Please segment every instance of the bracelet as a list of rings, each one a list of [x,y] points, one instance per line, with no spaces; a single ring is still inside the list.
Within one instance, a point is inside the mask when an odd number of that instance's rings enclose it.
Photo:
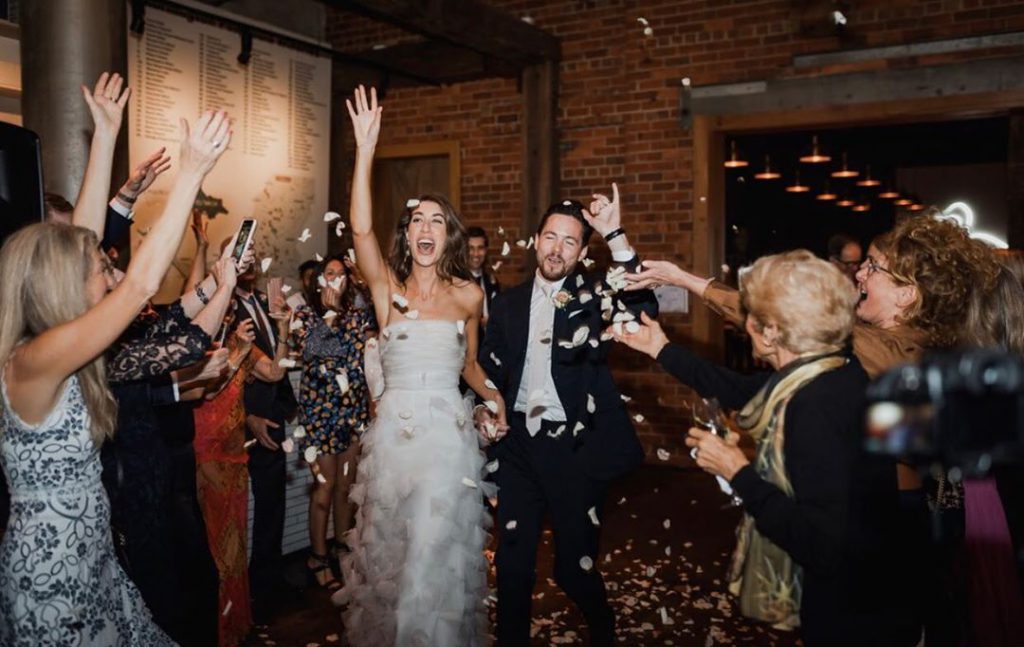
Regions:
[[[195,292],[200,301],[205,305],[209,303],[209,297],[207,296],[202,288],[202,282],[195,284]]]
[[[121,191],[119,190],[116,195],[117,198],[129,204],[134,204],[138,197],[130,197]]]
[[[620,227],[616,229],[604,236],[604,241],[609,242],[618,237],[626,234],[624,229]]]

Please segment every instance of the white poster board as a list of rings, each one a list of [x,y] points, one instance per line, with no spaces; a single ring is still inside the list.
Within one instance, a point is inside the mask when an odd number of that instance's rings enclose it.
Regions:
[[[163,145],[172,156],[172,167],[137,202],[131,245],[135,250],[162,209],[175,175],[180,137],[179,118],[184,117],[192,124],[204,110],[225,109],[234,121],[231,144],[205,182],[200,197],[210,217],[208,264],[218,256],[220,243],[234,233],[243,217],[259,219],[255,248],[258,258],[272,257],[274,261],[268,275],[296,277],[298,264],[326,251],[328,230],[323,222],[328,196],[331,58],[288,48],[254,38],[248,65],[239,64],[240,33],[148,7],[144,35],[128,34],[128,80],[133,90],[128,119],[130,163],[132,167]],[[188,232],[156,301],[176,299],[196,251],[193,236]],[[297,240],[305,227],[314,235],[305,243]]]

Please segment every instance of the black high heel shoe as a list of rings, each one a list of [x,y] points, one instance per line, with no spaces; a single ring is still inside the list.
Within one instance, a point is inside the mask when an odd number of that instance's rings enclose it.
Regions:
[[[310,585],[320,586],[332,593],[341,588],[342,584],[333,574],[327,555],[323,555],[317,554],[311,551],[307,563],[307,568]],[[321,574],[326,574],[323,581],[321,581]]]

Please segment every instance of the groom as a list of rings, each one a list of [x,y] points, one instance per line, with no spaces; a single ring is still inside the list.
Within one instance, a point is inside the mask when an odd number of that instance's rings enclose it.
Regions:
[[[608,342],[599,340],[603,330],[610,325],[607,298],[611,289],[603,276],[582,273],[577,263],[585,257],[589,239],[594,229],[607,241],[615,263],[632,269],[639,262],[620,225],[618,190],[613,183],[613,201],[598,195],[588,211],[580,203],[568,200],[551,206],[542,217],[535,241],[538,268],[534,277],[495,298],[478,360],[503,396],[508,413],[509,431],[489,449],[490,459],[499,463],[494,477],[499,489],[498,520],[499,545],[496,557],[498,594],[497,635],[500,647],[528,645],[537,547],[545,515],[549,517],[555,540],[555,580],[586,616],[593,645],[613,645],[615,621],[598,568],[599,525],[608,482],[640,464],[644,454],[607,365]],[[630,311],[656,315],[657,303],[651,290],[614,294],[611,309],[620,314],[619,303]],[[476,418],[482,430],[491,419],[487,408],[478,406]]]

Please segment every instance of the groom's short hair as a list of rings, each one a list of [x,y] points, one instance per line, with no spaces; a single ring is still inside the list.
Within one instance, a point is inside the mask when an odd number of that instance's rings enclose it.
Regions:
[[[571,217],[579,221],[582,227],[581,243],[581,247],[586,247],[594,229],[587,222],[583,215],[585,207],[582,203],[574,200],[564,200],[552,204],[542,215],[536,232],[538,235],[542,232],[549,217],[556,214]]]

